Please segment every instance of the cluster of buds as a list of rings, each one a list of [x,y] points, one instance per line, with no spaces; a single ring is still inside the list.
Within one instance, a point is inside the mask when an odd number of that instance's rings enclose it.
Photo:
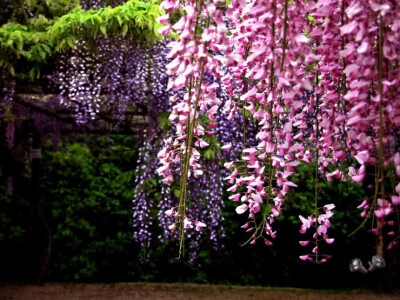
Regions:
[[[300,233],[305,234],[309,228],[315,228],[315,232],[313,234],[313,240],[299,241],[300,245],[304,247],[311,243],[315,245],[312,250],[312,254],[300,256],[300,260],[307,260],[311,262],[322,263],[326,262],[331,256],[329,255],[319,253],[319,242],[323,240],[328,244],[332,244],[335,240],[333,238],[329,238],[327,233],[328,229],[331,225],[330,219],[334,214],[331,210],[336,207],[332,204],[329,204],[322,207],[324,213],[318,215],[314,214],[308,217],[307,219],[300,215],[299,217],[302,223]]]
[[[183,223],[184,230],[185,229],[189,229],[193,228],[193,224],[196,231],[202,231],[202,229],[206,227],[206,224],[200,221],[194,220],[192,220],[187,217],[185,217]],[[169,227],[170,230],[173,231],[176,229],[177,224],[179,215],[177,209],[177,207],[174,207],[170,209],[166,211],[165,210],[165,215],[169,217],[174,217],[175,220]]]
[[[395,195],[390,196],[391,201],[389,200],[378,198],[375,203],[369,203],[368,199],[365,200],[356,208],[363,209],[361,215],[364,219],[370,217],[370,214],[373,213],[377,220],[377,226],[369,230],[369,232],[377,236],[381,236],[386,235],[391,240],[388,245],[387,249],[389,250],[400,243],[397,239],[400,232],[394,229],[396,224],[394,220],[388,219],[395,210],[395,206],[400,205],[400,197]],[[395,193],[400,194],[400,182],[395,188]]]

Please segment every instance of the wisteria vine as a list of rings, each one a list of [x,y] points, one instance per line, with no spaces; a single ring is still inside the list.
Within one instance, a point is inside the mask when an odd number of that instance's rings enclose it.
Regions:
[[[221,178],[225,178],[229,199],[237,203],[236,212],[247,217],[241,227],[249,233],[248,243],[253,244],[260,240],[271,246],[277,233],[274,221],[282,213],[287,193],[296,186],[293,176],[299,163],[311,164],[315,173],[315,191],[309,215],[299,217],[301,225],[299,232],[307,236],[299,242],[301,246],[310,247],[309,253],[299,256],[302,260],[322,263],[331,257],[321,249],[335,241],[329,231],[335,203],[325,203],[320,194],[319,183],[325,175],[327,181],[372,181],[368,198],[358,205],[364,219],[357,231],[371,221],[370,232],[376,235],[378,256],[400,243],[399,213],[400,197],[400,154],[399,150],[400,104],[400,72],[398,66],[400,51],[400,0],[320,0],[316,1],[270,0],[233,0],[228,4],[221,0],[165,0],[160,5],[167,13],[157,21],[165,26],[158,30],[165,35],[175,32],[178,39],[168,42],[169,54],[164,41],[154,45],[144,45],[118,37],[98,37],[91,45],[83,39],[79,40],[72,51],[59,57],[56,82],[64,97],[51,99],[42,105],[63,105],[74,110],[77,124],[83,125],[96,118],[106,106],[118,122],[131,109],[144,106],[148,128],[144,134],[146,141],[142,147],[137,171],[133,219],[135,240],[148,249],[152,238],[150,228],[155,220],[150,211],[156,202],[146,192],[146,184],[157,176],[162,176],[158,221],[164,228],[160,241],[172,236],[180,240],[179,256],[185,255],[185,239],[190,238],[189,248],[196,253],[202,235],[207,231],[214,246],[218,246],[217,237],[224,235],[221,215],[223,187]],[[12,149],[20,106],[14,104],[15,81],[2,73],[2,108],[8,145]],[[33,117],[36,127],[58,127],[58,120],[48,117]],[[83,9],[96,9],[104,6],[103,0],[81,2]],[[167,128],[158,126],[163,112],[170,112],[168,120],[173,125]],[[55,138],[61,134],[55,129]],[[114,5],[123,1],[110,1]]]
[[[169,88],[178,93],[169,99],[174,103],[170,118],[176,125],[176,130],[159,153],[161,167],[157,170],[165,177],[164,182],[171,183],[178,169],[180,184],[180,204],[167,211],[175,220],[172,231],[179,227],[181,240],[180,255],[183,251],[185,232],[193,223],[207,225],[200,220],[189,220],[186,210],[188,178],[203,176],[199,149],[209,146],[203,139],[204,134],[214,134],[217,111],[221,109],[231,121],[239,114],[252,117],[258,127],[255,144],[248,143],[246,137],[246,122],[243,121],[244,133],[241,154],[236,160],[228,161],[224,166],[231,171],[226,180],[231,184],[227,191],[234,193],[230,199],[239,203],[235,212],[248,215],[248,221],[242,226],[250,233],[249,244],[261,239],[269,246],[276,234],[272,224],[282,210],[286,195],[296,184],[290,179],[301,161],[315,166],[315,183],[314,210],[308,217],[300,216],[302,234],[312,229],[311,238],[299,242],[303,246],[313,245],[311,253],[299,257],[303,260],[322,263],[331,257],[320,252],[321,242],[330,244],[335,240],[327,234],[335,205],[331,203],[319,204],[323,201],[319,195],[318,182],[322,173],[331,181],[336,179],[362,182],[367,175],[367,168],[371,166],[375,169],[374,195],[362,203],[364,221],[360,229],[368,219],[372,219],[374,233],[378,236],[378,254],[383,255],[383,236],[385,232],[392,238],[388,248],[398,244],[399,232],[392,228],[395,223],[391,213],[398,212],[399,199],[400,155],[398,151],[400,116],[399,70],[398,65],[400,49],[399,29],[400,1],[322,0],[318,1],[260,0],[234,0],[227,6],[223,0],[195,0],[183,1],[165,0],[160,5],[168,13],[157,21],[166,25],[159,30],[167,36],[173,29],[180,37],[170,44],[171,50],[167,74],[171,76]],[[214,93],[220,87],[216,82],[210,85],[204,81],[205,71],[221,78],[227,97],[223,102]],[[167,24],[174,13],[181,13],[181,18],[175,24]],[[231,151],[233,143],[228,141],[221,149]],[[183,100],[178,97],[179,92],[184,94]],[[206,115],[210,122],[203,122]],[[360,167],[355,168],[354,159]]]

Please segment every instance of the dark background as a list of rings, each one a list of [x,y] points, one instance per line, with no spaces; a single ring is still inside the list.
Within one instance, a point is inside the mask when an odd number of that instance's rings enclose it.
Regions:
[[[309,204],[314,192],[314,180],[312,170],[305,166],[299,166],[296,181],[299,186],[287,198],[283,214],[274,225],[278,233],[273,246],[268,247],[263,244],[240,246],[248,237],[240,227],[247,220],[234,212],[235,204],[226,198],[224,211],[226,236],[220,242],[223,248],[215,252],[205,238],[202,243],[200,252],[193,265],[177,259],[178,248],[174,240],[161,245],[154,237],[150,250],[142,249],[132,240],[132,203],[136,162],[138,154],[138,142],[132,137],[120,135],[100,136],[73,135],[64,137],[60,148],[56,152],[50,140],[44,139],[39,191],[41,208],[49,227],[52,242],[48,265],[44,276],[44,281],[82,282],[154,281],[161,282],[198,282],[203,283],[331,288],[363,287],[390,288],[399,285],[397,253],[398,249],[387,251],[388,268],[365,275],[349,272],[349,262],[357,256],[366,264],[375,253],[375,238],[363,229],[349,239],[348,234],[362,222],[360,211],[355,208],[365,197],[363,186],[344,182],[324,182],[320,184],[322,203],[335,203],[336,207],[329,232],[336,242],[320,250],[334,256],[327,263],[319,265],[301,261],[298,256],[308,253],[309,249],[302,248],[297,241],[305,239],[299,232],[300,222],[297,215],[307,216],[312,209]],[[2,137],[0,175],[0,278],[2,282],[32,281],[34,277],[34,266],[30,210],[30,192],[31,170],[23,141],[18,141],[11,152]],[[155,221],[152,231],[156,237],[161,230]],[[13,179],[12,195],[7,183],[10,174]],[[143,254],[150,254],[150,259],[147,263],[142,261]],[[158,212],[154,208],[154,219]]]

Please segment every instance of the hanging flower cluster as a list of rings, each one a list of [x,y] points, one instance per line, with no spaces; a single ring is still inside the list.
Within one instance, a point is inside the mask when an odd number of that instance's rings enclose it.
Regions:
[[[244,190],[231,196],[231,200],[244,202],[235,210],[239,213],[249,212],[250,221],[243,225],[248,232],[252,232],[251,245],[265,234],[264,240],[267,245],[272,245],[270,239],[275,237],[276,232],[272,230],[271,225],[282,209],[284,195],[288,192],[289,188],[296,185],[288,179],[299,162],[294,153],[299,147],[292,143],[293,115],[285,112],[283,107],[293,105],[295,110],[298,106],[297,102],[290,103],[283,98],[281,94],[288,89],[276,77],[289,85],[289,81],[293,75],[286,54],[291,31],[288,28],[288,17],[300,15],[298,11],[289,11],[287,3],[283,2],[279,3],[263,1],[245,2],[232,2],[227,12],[227,19],[231,26],[229,39],[230,46],[226,52],[226,63],[230,72],[223,79],[230,99],[225,106],[224,111],[231,119],[238,110],[239,106],[243,106],[243,113],[250,113],[260,126],[257,136],[258,144],[250,148],[243,141],[244,147],[241,161],[234,164],[226,164],[228,168],[233,168],[232,174],[227,178],[230,183],[235,183],[227,190],[235,193],[239,186],[244,186]],[[261,211],[261,206],[265,203],[260,223],[256,221],[255,215]],[[301,95],[304,86],[299,86],[294,90]],[[284,34],[279,39],[275,37],[280,33]],[[277,12],[284,11],[282,15]]]
[[[145,141],[141,147],[134,181],[135,185],[133,203],[133,238],[144,250],[145,254],[142,258],[149,259],[147,250],[154,240],[153,231],[157,223],[161,224],[166,230],[156,238],[162,242],[171,237],[179,238],[179,231],[172,232],[168,227],[173,226],[175,221],[174,214],[167,214],[163,212],[179,208],[179,197],[175,197],[177,189],[170,186],[160,186],[156,183],[158,164],[157,154],[163,146],[162,142],[167,138],[168,131],[160,127],[159,120],[165,112],[170,112],[175,103],[167,100],[176,94],[175,90],[166,91],[170,77],[166,73],[166,66],[174,57],[167,58],[166,41],[159,41],[154,44],[147,44],[116,36],[108,38],[101,35],[94,40],[85,40],[82,36],[70,52],[62,53],[56,57],[56,67],[52,76],[49,88],[54,89],[54,96],[46,97],[46,101],[35,101],[35,109],[20,105],[18,100],[14,102],[15,80],[4,75],[1,81],[0,101],[9,106],[0,106],[0,112],[4,117],[9,147],[13,147],[14,131],[22,131],[22,123],[30,116],[33,120],[35,128],[42,134],[53,132],[52,137],[56,149],[60,139],[61,130],[66,129],[71,130],[70,121],[76,121],[81,129],[95,129],[96,122],[103,117],[112,125],[114,130],[135,118],[138,110],[147,121],[146,131],[142,132]],[[187,200],[192,203],[186,208],[185,228],[192,229],[187,237],[189,241],[190,262],[193,262],[199,249],[201,237],[209,237],[210,245],[215,249],[221,248],[219,238],[224,236],[223,219],[221,209],[223,205],[223,186],[221,164],[221,156],[216,154],[212,161],[202,158],[190,163],[198,166],[193,169],[195,175],[188,178]],[[218,98],[226,96],[219,90],[217,62],[213,55],[205,58],[204,63],[192,64],[192,101],[199,94],[203,95],[205,89],[209,96],[199,98],[198,111],[205,110],[203,118],[196,128],[196,135],[193,140],[199,153],[215,134],[221,140],[242,134],[239,132],[227,136],[224,132],[233,126],[238,127],[239,122],[231,121],[224,123],[226,119],[215,113],[220,102]],[[84,10],[98,9],[123,3],[123,0],[82,0],[81,5]],[[217,34],[224,36],[223,32],[213,33],[216,27],[210,24],[208,38],[206,34],[193,45],[194,51],[198,46],[208,55],[205,47],[212,46],[215,52],[218,46],[206,41]],[[222,13],[213,11],[211,4],[209,15],[200,15],[197,30],[200,30],[200,22],[219,17],[222,21]],[[182,57],[185,64],[199,60],[195,57]],[[217,117],[221,123],[220,132],[215,131]],[[162,213],[157,216],[153,215],[155,205]],[[182,101],[184,93],[178,92],[177,102]],[[200,74],[198,68],[203,69],[201,85],[199,76],[193,74]],[[181,172],[178,164],[171,172]],[[192,111],[192,120],[200,116]],[[198,176],[205,171],[208,176]],[[57,111],[57,115],[51,116],[52,111]],[[71,111],[76,120],[70,119]],[[193,151],[196,160],[199,155]],[[42,113],[50,110],[50,114]]]
[[[165,231],[156,238],[162,243],[169,238],[179,239],[179,230],[171,230],[175,225],[175,217],[179,204],[179,199],[176,195],[177,187],[168,185],[161,185],[161,192],[154,183],[154,178],[158,176],[157,170],[159,162],[157,155],[163,146],[162,142],[170,132],[158,124],[158,120],[164,113],[172,110],[174,103],[167,99],[174,95],[173,91],[166,92],[168,81],[168,75],[166,75],[166,66],[172,61],[167,58],[168,50],[165,46],[165,42],[159,42],[148,49],[147,56],[150,62],[145,72],[149,75],[143,80],[147,86],[144,101],[148,108],[147,115],[149,125],[144,134],[145,140],[139,151],[138,165],[136,171],[133,205],[133,216],[134,238],[144,249],[145,254],[142,258],[146,261],[151,258],[146,250],[150,248],[153,238],[152,233],[155,223],[159,223]],[[200,242],[203,236],[209,240],[215,250],[220,248],[220,237],[224,235],[221,211],[223,204],[223,190],[219,164],[221,159],[218,155],[212,160],[203,158],[199,163],[207,175],[196,178],[192,175],[188,180],[187,198],[191,203],[186,210],[186,220],[184,224],[191,231],[186,236],[188,242],[189,262],[193,264],[200,249]],[[216,79],[207,72],[204,77],[208,84],[212,85]],[[157,220],[153,217],[152,209],[156,204],[159,211]],[[151,191],[156,191],[160,193],[160,197],[155,197]],[[223,97],[221,91],[217,91],[218,95]],[[178,166],[171,172],[178,172]],[[229,129],[222,123],[221,128]],[[202,231],[205,226],[207,223],[207,231]],[[135,74],[136,70],[132,68],[131,72]],[[135,68],[141,68],[137,64]],[[219,132],[215,132],[218,137]]]
[[[158,30],[167,36],[172,28],[180,35],[178,40],[170,43],[171,51],[168,57],[172,60],[167,67],[167,74],[171,76],[167,87],[177,92],[170,100],[177,103],[172,107],[170,119],[176,126],[175,136],[167,139],[165,147],[160,151],[159,156],[162,165],[158,170],[159,174],[165,176],[164,183],[173,183],[173,170],[177,169],[180,174],[180,196],[178,208],[172,207],[167,213],[175,218],[175,222],[169,227],[174,232],[178,225],[181,239],[180,255],[184,255],[183,250],[183,241],[185,230],[193,228],[199,231],[206,225],[200,220],[190,220],[186,212],[186,207],[188,178],[192,175],[197,178],[203,174],[202,167],[199,162],[200,156],[198,149],[209,146],[204,136],[214,135],[213,128],[217,126],[215,114],[222,101],[216,97],[216,91],[218,84],[210,84],[205,79],[205,74],[210,73],[219,78],[219,64],[217,52],[225,50],[226,38],[226,31],[222,11],[218,6],[220,1],[187,1],[181,5],[172,0],[162,1],[160,7],[169,12],[157,20],[161,23],[166,23],[174,10],[181,8],[184,13],[181,19],[177,23],[166,25]],[[184,96],[179,98],[179,92]]]
[[[101,77],[98,68],[95,67],[95,58],[90,52],[86,41],[82,40],[77,44],[71,53],[59,56],[58,71],[56,75],[63,98],[60,100],[60,104],[73,109],[75,112],[75,116],[77,124],[82,124],[95,119],[97,113],[99,113],[101,84],[100,83]]]
[[[394,223],[389,218],[400,198],[397,190],[385,191],[384,181],[392,180],[392,187],[398,186],[400,157],[398,150],[400,103],[398,62],[400,53],[399,24],[400,4],[395,1],[326,0],[322,1],[256,0],[233,0],[227,7],[220,1],[181,1],[166,0],[160,5],[169,13],[158,20],[166,26],[160,30],[167,35],[172,29],[179,34],[179,39],[171,44],[170,56],[173,60],[168,67],[168,73],[171,77],[169,88],[179,91],[184,90],[184,97],[174,106],[170,117],[176,124],[176,135],[170,138],[159,155],[162,165],[158,172],[166,176],[164,182],[173,183],[173,164],[180,164],[181,203],[175,215],[177,222],[185,226],[186,177],[202,175],[197,147],[206,147],[201,137],[207,131],[199,122],[199,112],[204,111],[213,121],[217,109],[221,107],[229,120],[233,120],[237,114],[250,115],[259,127],[256,144],[246,142],[246,122],[244,122],[244,135],[241,158],[227,162],[225,166],[230,172],[226,179],[230,184],[231,200],[238,202],[237,213],[248,215],[249,220],[242,227],[251,233],[250,244],[262,238],[268,246],[276,234],[271,225],[282,210],[285,196],[294,185],[290,178],[295,172],[295,167],[302,162],[314,164],[316,181],[313,213],[306,218],[300,216],[302,231],[315,226],[313,253],[300,258],[320,263],[325,262],[329,255],[320,254],[318,243],[321,239],[330,244],[334,240],[327,235],[334,204],[326,204],[320,209],[318,183],[322,174],[330,181],[337,179],[361,182],[367,175],[367,168],[375,166],[375,194],[363,206],[365,218],[375,216],[377,234],[381,236],[383,226]],[[217,86],[203,84],[204,71],[220,73],[227,97],[222,106],[213,95]],[[176,9],[181,9],[183,17],[176,24],[166,23]],[[347,171],[344,166],[352,157],[360,166],[350,165]],[[221,149],[229,152],[234,144],[228,141]],[[387,234],[395,237],[398,233],[392,230]],[[180,98],[176,95],[170,99],[175,102]],[[392,178],[385,177],[389,169]],[[301,241],[303,247],[311,241]]]
[[[375,166],[375,182],[370,188],[374,191],[373,195],[358,207],[365,209],[362,215],[367,219],[373,216],[376,221],[375,228],[370,231],[378,236],[379,244],[378,254],[383,255],[383,236],[387,234],[389,238],[389,249],[397,244],[398,234],[393,229],[394,222],[391,215],[399,203],[396,198],[399,193],[397,187],[390,191],[385,190],[385,182],[391,181],[393,188],[398,186],[400,174],[399,169],[400,158],[398,140],[398,135],[400,122],[399,115],[400,102],[399,95],[399,85],[400,74],[396,65],[399,58],[400,43],[399,38],[399,23],[398,18],[400,11],[399,5],[389,1],[351,1],[344,11],[349,21],[340,28],[344,41],[344,48],[340,53],[346,63],[343,71],[346,82],[346,120],[347,130],[346,143],[347,149],[360,165],[360,169],[349,168],[349,174],[354,182],[359,182],[368,176],[367,171],[371,166]]]
[[[306,220],[303,216],[299,216],[302,223],[300,233],[304,234],[310,228],[314,227],[315,225],[316,231],[313,235],[313,241],[309,240],[300,241],[299,244],[304,247],[308,245],[312,242],[315,243],[311,254],[300,256],[300,259],[315,262],[313,261],[323,263],[332,256],[324,254],[319,255],[319,246],[318,244],[320,240],[319,237],[320,235],[326,243],[331,244],[334,242],[334,238],[329,238],[327,233],[328,229],[331,225],[330,218],[335,214],[331,211],[335,207],[332,203],[328,205],[326,205],[322,208],[325,213],[319,215],[317,220],[314,215],[309,216]]]

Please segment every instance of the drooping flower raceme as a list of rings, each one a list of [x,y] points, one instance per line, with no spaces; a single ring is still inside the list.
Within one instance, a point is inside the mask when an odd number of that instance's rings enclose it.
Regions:
[[[170,12],[180,8],[184,11],[181,19],[175,24],[168,24],[158,30],[167,36],[172,28],[179,34],[179,39],[170,43],[171,50],[169,57],[172,61],[167,67],[167,74],[171,76],[167,87],[177,93],[169,99],[176,103],[173,107],[169,118],[176,126],[176,136],[166,140],[166,144],[159,154],[161,165],[158,171],[159,175],[165,176],[164,182],[171,183],[173,179],[172,171],[175,165],[179,166],[181,188],[179,205],[175,217],[176,221],[172,229],[174,230],[179,223],[180,229],[180,235],[183,239],[185,229],[191,228],[186,211],[187,187],[189,176],[200,177],[203,173],[202,167],[199,163],[201,153],[196,149],[207,147],[208,143],[204,140],[204,136],[214,134],[212,122],[216,119],[215,114],[221,102],[216,96],[217,84],[209,84],[204,79],[205,73],[210,72],[215,76],[219,76],[219,64],[215,52],[225,50],[226,31],[222,16],[222,11],[217,6],[220,2],[206,1],[187,1],[183,3],[171,1],[163,1],[160,7]],[[170,15],[168,14],[159,19],[159,22],[165,24]],[[204,115],[208,122],[201,122],[200,115]],[[180,255],[183,248],[181,243]],[[180,92],[183,96],[179,97]],[[193,220],[198,222],[202,220]]]
[[[170,55],[173,60],[169,66],[170,88],[180,90],[186,87],[182,101],[175,95],[170,99],[177,102],[170,117],[176,124],[176,136],[168,140],[160,155],[162,165],[158,171],[171,181],[173,165],[181,162],[181,202],[185,199],[187,175],[201,176],[198,151],[191,147],[206,146],[200,137],[208,131],[197,122],[201,110],[212,120],[219,105],[229,120],[234,120],[238,114],[250,115],[260,128],[256,136],[257,143],[248,144],[244,135],[240,158],[226,162],[225,166],[230,172],[226,178],[231,201],[239,202],[235,212],[248,215],[249,221],[241,226],[251,233],[250,244],[262,237],[267,245],[276,234],[271,225],[282,210],[285,196],[291,188],[296,186],[290,178],[299,162],[314,163],[316,181],[313,214],[307,218],[301,217],[303,232],[315,226],[313,253],[301,258],[323,263],[329,256],[319,254],[318,240],[322,239],[329,244],[334,240],[327,235],[334,204],[327,204],[320,209],[318,183],[321,174],[325,174],[328,181],[349,179],[360,183],[367,175],[367,168],[372,165],[376,166],[374,199],[362,205],[365,217],[374,216],[378,219],[376,232],[381,235],[383,226],[390,225],[388,218],[399,201],[398,191],[385,192],[385,168],[393,168],[392,186],[398,186],[400,171],[400,155],[398,151],[399,113],[399,70],[395,62],[399,60],[399,6],[389,1],[332,0],[324,1],[293,1],[284,0],[266,1],[260,0],[238,1],[233,0],[222,13],[218,6],[222,3],[203,1],[182,3],[173,1],[164,1],[161,6],[170,12],[181,7],[184,13],[179,23],[166,25],[162,30],[166,33],[173,29],[181,36],[173,43]],[[203,71],[219,72],[228,98],[222,105],[213,95],[215,87],[202,83]],[[233,143],[228,140],[222,147],[223,151],[232,151]],[[350,157],[355,163],[346,170],[343,166]],[[184,225],[184,209],[176,217]],[[300,241],[304,247],[312,241]],[[169,14],[159,20],[164,23]]]

